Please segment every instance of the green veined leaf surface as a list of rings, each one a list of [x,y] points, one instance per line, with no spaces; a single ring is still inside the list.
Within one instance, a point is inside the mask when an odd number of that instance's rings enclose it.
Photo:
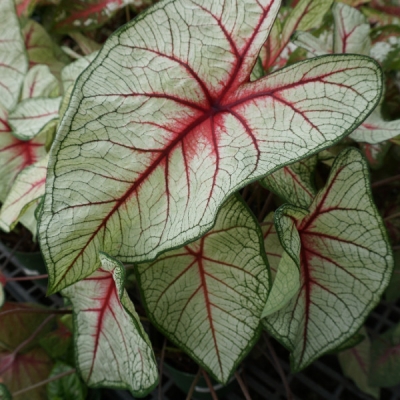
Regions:
[[[27,206],[44,194],[48,157],[44,157],[44,158],[21,171],[17,177],[11,189],[0,210],[0,228],[9,233],[17,223],[19,218],[22,214]]]
[[[0,5],[0,105],[9,111],[15,106],[18,100],[23,80],[28,68],[28,63],[25,51],[24,44],[17,15],[15,9],[14,0],[1,0]]]
[[[21,97],[24,99],[36,97],[55,97],[59,95],[59,83],[57,79],[50,71],[48,66],[39,64],[32,67],[28,72],[25,77],[23,85]]]
[[[302,207],[308,207],[311,203],[316,193],[315,185],[313,181],[314,177],[315,169],[317,162],[317,156],[313,156],[282,168],[273,173],[268,175],[260,181],[263,185],[283,199],[285,202]]]
[[[40,229],[41,246],[50,274],[49,294],[87,276],[100,266],[99,252],[103,251],[126,262],[151,260],[163,251],[180,246],[199,237],[211,228],[219,208],[229,195],[253,180],[332,144],[357,126],[375,106],[380,95],[381,71],[373,61],[362,56],[329,56],[305,61],[253,82],[249,82],[251,70],[278,10],[279,2],[274,0],[220,1],[201,0],[197,5],[190,0],[171,0],[157,4],[110,37],[92,64],[80,75],[51,151],[46,193]]]
[[[63,290],[62,295],[68,298],[72,303],[74,316],[74,336],[77,367],[86,383],[93,387],[108,387],[129,389],[135,395],[144,395],[153,389],[157,381],[157,369],[150,344],[132,304],[123,286],[124,282],[124,267],[116,261],[102,254],[102,267],[87,278]]]
[[[259,332],[260,315],[265,303],[269,288],[269,275],[266,258],[260,254],[263,250],[261,233],[254,218],[245,205],[234,196],[220,209],[214,228],[199,240],[179,249],[166,253],[151,263],[145,263],[138,265],[136,270],[148,314],[152,321],[168,338],[186,351],[219,381],[226,384],[239,363],[255,342]]]
[[[335,3],[333,7],[333,13],[335,25],[334,34],[334,53],[351,53],[369,55],[371,47],[371,41],[369,36],[370,26],[361,12],[354,8],[342,3]]]
[[[32,98],[26,99],[18,104],[14,110],[9,115],[8,122],[12,129],[12,134],[21,140],[29,140],[37,136],[46,125],[51,121],[58,118],[59,114],[58,113],[61,100],[61,96],[56,98]]]
[[[300,239],[300,256],[297,261],[301,274],[301,287],[297,295],[282,309],[264,320],[265,326],[279,340],[292,351],[291,360],[293,368],[297,370],[305,367],[319,356],[335,348],[354,334],[359,328],[370,311],[377,303],[390,277],[393,264],[391,250],[382,221],[372,200],[369,185],[368,167],[359,152],[349,147],[338,156],[333,166],[326,186],[318,193],[310,207],[309,214],[303,215],[306,210],[286,205],[280,208],[280,218],[275,221],[282,227],[281,232],[277,229],[281,237],[281,243],[294,260],[298,246],[293,248],[289,240],[282,240],[282,234],[288,235],[283,229],[295,220]]]
[[[46,139],[45,135],[39,135],[35,138],[29,141],[23,141],[18,139],[11,133],[11,129],[8,123],[8,114],[0,107],[0,201],[4,202],[17,175],[25,168],[33,164],[46,155],[46,151],[45,147]]]

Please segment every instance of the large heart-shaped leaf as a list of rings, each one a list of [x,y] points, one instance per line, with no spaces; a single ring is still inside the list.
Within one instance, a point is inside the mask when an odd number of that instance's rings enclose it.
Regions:
[[[17,177],[13,185],[0,210],[0,228],[9,233],[17,223],[20,217],[29,205],[44,194],[44,189],[46,177],[48,157],[44,157],[43,159],[32,165],[24,169]]]
[[[136,270],[148,314],[155,325],[171,340],[184,349],[219,381],[225,383],[254,343],[259,333],[260,316],[266,300],[269,288],[269,275],[266,259],[263,255],[262,237],[255,220],[246,207],[237,197],[232,197],[220,210],[214,228],[202,238],[182,248],[166,253],[155,261],[138,265]]]
[[[46,151],[45,147],[46,141],[46,136],[41,134],[31,140],[25,141],[20,140],[11,134],[11,129],[7,121],[9,116],[7,114],[0,105],[0,201],[4,202],[17,175],[25,168],[33,164],[46,155]]]
[[[63,290],[62,294],[72,302],[74,317],[74,339],[75,343],[77,368],[88,385],[93,387],[104,386],[129,389],[134,395],[143,395],[149,392],[157,382],[157,368],[151,346],[134,309],[133,305],[124,289],[124,268],[121,264],[105,255],[101,255],[102,267],[87,278]]]
[[[18,100],[23,80],[28,68],[28,63],[25,51],[23,38],[22,37],[19,22],[15,10],[14,0],[1,0],[0,5],[0,105],[7,110],[11,110],[16,104]]]
[[[230,194],[252,181],[284,165],[330,145],[355,128],[375,106],[380,96],[381,71],[374,62],[362,56],[329,56],[306,61],[254,82],[249,82],[251,71],[280,5],[277,0],[213,1],[170,0],[157,4],[110,37],[92,64],[80,75],[51,151],[51,158],[40,231],[41,247],[49,269],[49,292],[53,292],[87,276],[100,266],[99,252],[103,251],[124,261],[149,261],[162,251],[182,245],[200,236],[210,229],[220,206]]]
[[[383,224],[371,197],[368,168],[360,153],[351,147],[338,156],[332,168],[327,184],[316,196],[308,211],[293,206],[285,205],[279,209],[279,218],[275,218],[282,245],[300,269],[301,277],[301,286],[299,291],[285,307],[265,319],[265,326],[273,335],[292,351],[292,365],[295,370],[302,369],[322,354],[333,349],[353,335],[359,328],[368,314],[378,301],[390,278],[393,262],[391,251]],[[296,224],[300,240],[300,249],[297,241],[291,240],[288,229]]]

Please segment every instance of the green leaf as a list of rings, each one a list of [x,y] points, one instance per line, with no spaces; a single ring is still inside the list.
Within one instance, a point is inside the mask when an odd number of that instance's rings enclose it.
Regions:
[[[12,400],[12,397],[9,391],[5,385],[1,383],[0,384],[0,400]]]
[[[370,26],[361,12],[354,8],[342,3],[335,3],[333,7],[333,13],[335,25],[334,34],[334,53],[351,53],[369,55],[371,47],[371,41],[369,36]]]
[[[371,169],[378,169],[382,167],[384,163],[387,154],[391,146],[391,142],[385,141],[380,143],[374,144],[363,143],[359,143],[360,149],[367,160],[369,165]]]
[[[53,363],[44,350],[39,348],[33,348],[27,352],[15,354],[8,352],[0,352],[0,373],[2,381],[7,387],[11,393],[27,388],[40,382],[47,379],[52,367]],[[23,396],[17,398],[21,400],[42,400],[46,398],[45,393],[45,386],[40,386],[31,390]]]
[[[280,208],[276,218],[276,226],[282,245],[299,267],[301,275],[301,287],[296,296],[282,309],[264,320],[264,324],[271,334],[279,340],[292,351],[291,360],[294,371],[303,368],[321,355],[337,347],[351,337],[359,328],[368,314],[377,303],[390,278],[393,262],[391,250],[381,218],[373,202],[369,185],[368,167],[359,152],[352,148],[348,148],[337,157],[331,171],[327,184],[316,196],[308,211],[293,206],[285,205]],[[293,224],[296,226],[300,239],[292,240],[291,236],[295,237]]]
[[[400,290],[399,292],[400,284],[400,251],[396,251],[395,253],[394,251],[394,268],[392,276],[389,284],[387,288],[386,287],[385,296],[387,301],[392,302],[396,301],[400,296]]]
[[[278,10],[279,2],[275,0],[217,1],[205,0],[195,5],[185,0],[170,0],[157,4],[110,37],[96,58],[77,80],[66,112],[51,150],[45,198],[39,233],[41,246],[49,271],[49,294],[89,275],[100,266],[99,253],[104,252],[125,262],[149,261],[159,254],[198,238],[211,228],[219,208],[230,195],[250,182],[332,144],[358,126],[375,106],[380,96],[381,72],[376,63],[362,56],[327,56],[302,62],[250,83],[251,71]],[[169,43],[180,43],[183,36],[185,44],[173,46]],[[65,188],[71,188],[66,196]]]
[[[234,195],[220,210],[213,229],[202,238],[182,248],[168,252],[153,262],[138,265],[136,271],[144,302],[150,319],[169,339],[183,349],[218,381],[226,384],[240,362],[254,344],[259,334],[260,315],[266,300],[269,288],[269,276],[266,257],[261,255],[263,251],[262,238],[255,219],[244,204]]]
[[[101,253],[102,267],[87,278],[63,290],[62,295],[68,298],[72,303],[74,319],[74,337],[77,367],[84,381],[91,387],[106,387],[130,389],[134,396],[144,395],[152,390],[157,382],[157,368],[151,346],[130,300],[124,289],[124,267],[115,260]]]
[[[14,108],[18,100],[23,80],[28,68],[28,62],[26,56],[23,40],[18,19],[15,10],[14,0],[1,0],[0,3],[0,106],[4,107],[8,111]]]
[[[84,55],[89,55],[97,51],[103,46],[86,36],[78,32],[70,32],[69,36],[74,39],[79,46],[82,51]]]
[[[399,373],[400,367],[400,324],[390,329],[376,339],[372,341],[371,350],[371,362],[369,380],[370,385],[384,387],[391,387],[400,383],[400,377]]]
[[[338,356],[341,367],[345,376],[349,377],[355,382],[359,389],[377,399],[379,399],[379,388],[373,387],[369,384],[368,377],[371,364],[370,355],[370,349],[371,345],[365,327],[360,331],[364,336],[364,340],[356,346],[342,352]]]
[[[61,97],[55,98],[28,98],[19,103],[13,111],[9,115],[9,123],[13,131],[14,136],[21,140],[29,140],[37,136],[46,125],[51,121],[58,118],[59,114],[58,113],[61,101]]]
[[[47,400],[85,400],[87,393],[87,389],[76,373],[74,373],[69,375],[65,376],[60,379],[55,380],[47,384],[46,388],[47,390]],[[61,362],[57,362],[54,366],[49,376],[51,378],[63,373],[67,372],[71,370],[71,366],[68,365]]]
[[[22,90],[22,99],[32,98],[37,97],[55,97],[59,96],[59,83],[57,79],[50,71],[49,66],[39,64],[34,66],[30,69],[25,77]]]
[[[260,181],[265,187],[283,199],[284,201],[294,205],[307,208],[311,203],[316,193],[314,178],[315,169],[317,162],[317,156],[313,156],[282,168],[264,178]]]
[[[30,68],[38,64],[43,64],[48,66],[52,74],[58,79],[60,79],[61,70],[69,60],[69,59],[53,41],[45,29],[40,24],[33,20],[29,19],[24,26],[22,31],[24,38],[25,45],[28,56]]]
[[[17,177],[13,185],[0,210],[0,228],[6,232],[10,232],[14,228],[18,221],[30,204],[36,200],[44,194],[44,188],[46,176],[48,157],[46,157],[21,171]]]

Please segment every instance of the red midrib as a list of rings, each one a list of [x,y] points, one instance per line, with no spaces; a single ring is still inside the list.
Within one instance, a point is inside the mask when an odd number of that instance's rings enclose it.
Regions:
[[[199,270],[199,274],[201,281],[201,286],[203,290],[204,298],[207,311],[207,315],[213,340],[218,361],[218,363],[220,370],[222,376],[223,374],[223,370],[216,335],[213,320],[211,304],[209,297],[209,294],[207,285],[206,274],[203,263],[204,245],[204,238],[203,238],[200,245],[200,249],[197,255],[198,264]]]
[[[100,336],[102,331],[104,319],[106,311],[109,306],[110,300],[114,293],[115,298],[116,296],[116,291],[114,282],[111,276],[108,279],[108,287],[106,296],[104,297],[104,301],[101,306],[96,325],[96,332],[94,348],[93,353],[93,357],[91,367],[87,379],[89,380],[92,374],[97,354],[97,352],[100,340]]]

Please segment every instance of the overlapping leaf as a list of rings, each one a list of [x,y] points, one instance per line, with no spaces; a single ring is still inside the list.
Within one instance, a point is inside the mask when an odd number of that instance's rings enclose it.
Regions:
[[[400,325],[398,324],[387,331],[374,340],[372,341],[371,350],[371,365],[369,377],[369,381],[371,385],[383,387],[388,387],[400,384],[400,377],[398,372],[400,367]]]
[[[187,351],[191,356],[220,382],[226,383],[238,364],[254,343],[259,332],[260,315],[267,297],[269,286],[269,274],[265,258],[261,254],[263,250],[261,233],[258,229],[256,221],[242,202],[233,196],[220,210],[214,228],[199,240],[179,249],[168,252],[153,262],[138,265],[136,270],[148,314],[156,326],[171,340]]]
[[[363,341],[357,345],[338,354],[340,364],[344,374],[353,380],[361,390],[379,400],[379,387],[372,387],[369,383],[369,373],[371,361],[370,348],[371,344],[366,331],[364,328],[359,331],[364,335]]]
[[[54,42],[44,28],[40,24],[30,18],[25,24],[22,31],[24,39],[27,55],[28,53],[29,67],[32,67],[38,64],[43,64],[48,66],[52,74],[59,79],[60,75],[62,69],[68,61],[68,58]]]
[[[251,70],[278,10],[279,0],[216,1],[204,0],[197,4],[187,0],[170,0],[154,6],[126,27],[110,37],[96,59],[79,77],[53,146],[40,232],[41,247],[50,271],[49,291],[53,292],[87,276],[100,266],[99,252],[103,251],[124,261],[140,261],[152,259],[162,251],[179,246],[204,234],[212,225],[219,207],[231,193],[253,180],[332,144],[357,126],[375,106],[380,95],[381,73],[376,63],[362,56],[329,56],[303,62],[254,82],[249,82]]]
[[[7,121],[8,117],[7,113],[0,107],[0,201],[4,202],[17,175],[25,168],[33,164],[46,155],[46,151],[45,147],[46,141],[46,135],[42,134],[29,141],[22,141],[17,138],[11,133],[11,129]]]
[[[19,22],[15,10],[14,0],[1,0],[0,5],[0,106],[9,111],[15,106],[18,100],[23,80],[28,68],[28,62],[26,57],[23,39],[21,34]]]
[[[0,228],[5,231],[8,232],[14,228],[20,217],[29,205],[44,194],[48,157],[45,157],[36,163],[24,169],[17,177],[11,189],[0,210]]]
[[[311,205],[308,213],[303,209],[285,205],[279,210],[280,218],[275,219],[281,230],[277,229],[283,246],[300,269],[301,277],[301,288],[285,308],[266,318],[265,325],[269,331],[292,351],[292,364],[295,370],[303,368],[323,353],[333,349],[353,335],[358,329],[369,312],[376,304],[390,277],[393,261],[383,224],[371,198],[367,165],[357,150],[350,148],[340,154],[334,164],[325,188],[318,193]],[[298,256],[298,246],[296,241],[284,240],[289,232],[283,227],[292,225],[294,220],[300,237],[300,255]]]
[[[55,97],[59,95],[59,84],[57,79],[51,73],[48,66],[39,64],[32,67],[28,72],[25,78],[23,85],[21,97],[24,99],[38,97]]]
[[[313,156],[280,169],[262,179],[261,183],[273,192],[282,198],[285,202],[302,207],[308,207],[311,203],[316,193],[315,184],[313,181],[315,169],[317,161],[317,156]]]
[[[391,142],[386,141],[375,144],[363,143],[359,143],[360,149],[367,160],[369,165],[371,169],[378,169],[382,167],[385,160],[385,156],[386,156],[391,146]]]
[[[12,129],[14,136],[22,140],[30,140],[39,134],[45,127],[48,124],[53,120],[57,119],[59,114],[58,113],[61,100],[61,96],[56,98],[32,98],[26,99],[18,104],[14,110],[9,115],[8,122]]]
[[[124,267],[114,260],[102,254],[102,267],[97,271],[87,278],[63,290],[62,294],[68,298],[72,303],[74,315],[74,335],[77,367],[83,378],[89,386],[104,386],[129,389],[134,395],[144,395],[154,387],[157,381],[157,369],[150,344],[132,304],[123,286],[124,282]]]

